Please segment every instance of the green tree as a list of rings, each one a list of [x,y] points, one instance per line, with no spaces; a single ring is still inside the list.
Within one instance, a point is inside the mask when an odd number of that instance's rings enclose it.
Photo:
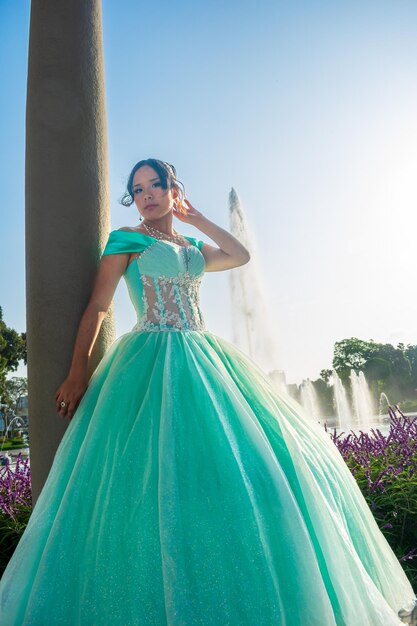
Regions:
[[[324,369],[320,371],[320,378],[328,385],[332,375],[332,369]]]
[[[410,364],[410,392],[415,393],[417,390],[417,345],[412,345],[410,344],[404,347],[404,355],[408,360]]]
[[[405,353],[403,344],[399,344],[396,348],[390,344],[382,344],[379,346],[378,357],[390,364],[390,371],[384,379],[386,387],[385,392],[390,392],[397,397],[397,401],[402,399],[407,396],[410,388],[411,378],[411,364]]]
[[[395,348],[392,344],[377,343],[372,340],[366,341],[353,337],[336,343],[334,348],[333,365],[339,376],[349,389],[348,382],[351,370],[363,371],[375,398],[378,402],[381,392],[385,392],[389,398],[391,403],[396,403],[403,400],[415,398],[417,385],[417,346],[406,346],[400,342]],[[322,378],[326,380],[328,370],[322,370]]]
[[[324,381],[323,376],[322,377],[312,382],[314,388],[318,397],[320,404],[321,409],[324,416],[329,416],[334,414],[333,401],[333,387],[328,384],[328,381]],[[327,370],[331,374],[332,370]],[[322,372],[325,370],[322,370],[321,374],[322,376]]]
[[[1,306],[0,309],[0,397],[6,394],[6,377],[9,372],[15,371],[22,360],[26,364],[27,355],[26,348],[26,333],[19,333],[13,329],[7,326],[3,319],[3,314]]]
[[[369,383],[373,381],[382,380],[388,379],[392,373],[392,367],[390,361],[387,360],[378,356],[373,356],[367,360],[363,367],[363,370],[367,380]]]
[[[23,377],[14,377],[5,380],[5,390],[4,394],[2,398],[2,402],[7,405],[13,409],[15,413],[17,412],[20,399],[27,394],[28,387],[27,382],[27,378]]]
[[[359,371],[363,369],[367,361],[378,352],[378,345],[372,340],[366,341],[353,337],[335,343],[332,364],[338,375],[343,382],[347,382],[349,378],[351,370]]]

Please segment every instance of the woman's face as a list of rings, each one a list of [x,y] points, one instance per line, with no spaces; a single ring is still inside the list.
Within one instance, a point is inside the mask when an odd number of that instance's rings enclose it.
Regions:
[[[158,219],[172,211],[173,205],[173,201],[177,194],[175,189],[163,189],[161,185],[161,179],[155,170],[147,164],[138,169],[135,173],[132,186],[134,201],[138,210],[143,217],[148,220]]]

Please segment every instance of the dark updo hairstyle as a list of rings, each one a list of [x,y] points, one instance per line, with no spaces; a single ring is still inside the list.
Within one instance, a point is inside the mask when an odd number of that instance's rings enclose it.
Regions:
[[[176,179],[176,171],[174,166],[166,162],[153,158],[149,158],[140,161],[134,166],[128,178],[127,187],[126,191],[120,200],[120,203],[128,207],[132,205],[134,201],[133,188],[133,181],[135,173],[142,167],[146,165],[154,169],[160,178],[162,188],[166,190],[176,188],[178,191],[178,195],[175,201],[179,213],[186,213],[186,210],[183,206],[183,202],[185,195],[185,190],[183,184]]]

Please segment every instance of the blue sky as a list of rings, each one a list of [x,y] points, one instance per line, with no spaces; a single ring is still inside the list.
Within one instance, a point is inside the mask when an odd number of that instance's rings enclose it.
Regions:
[[[117,204],[132,164],[151,155],[173,163],[192,203],[211,220],[228,229],[228,194],[232,186],[237,190],[255,235],[258,254],[280,352],[278,366],[286,371],[289,383],[319,376],[320,369],[330,367],[334,342],[352,336],[379,341],[417,343],[417,311],[415,246],[417,195],[417,3],[404,1],[294,2],[153,2],[103,1],[103,12],[112,227],[137,224],[137,211]],[[24,154],[29,2],[1,1],[0,6],[0,51],[2,95],[0,102],[0,200],[2,243],[0,247],[1,304],[7,324],[25,331],[24,218]],[[202,286],[202,304],[209,329],[229,340],[232,336],[228,272],[207,273]],[[129,331],[135,320],[123,281],[116,293],[117,334]],[[177,222],[177,230],[209,241],[204,234]]]

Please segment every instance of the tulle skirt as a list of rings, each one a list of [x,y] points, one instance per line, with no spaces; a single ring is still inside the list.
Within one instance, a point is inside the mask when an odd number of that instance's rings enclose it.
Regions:
[[[355,481],[329,435],[289,397],[278,393],[267,374],[233,344],[207,331],[131,332],[115,340],[98,366],[56,452],[53,464],[25,531],[0,582],[0,625],[5,626],[181,626],[273,626],[399,626],[398,610],[412,606],[416,598],[400,564],[377,525]]]

